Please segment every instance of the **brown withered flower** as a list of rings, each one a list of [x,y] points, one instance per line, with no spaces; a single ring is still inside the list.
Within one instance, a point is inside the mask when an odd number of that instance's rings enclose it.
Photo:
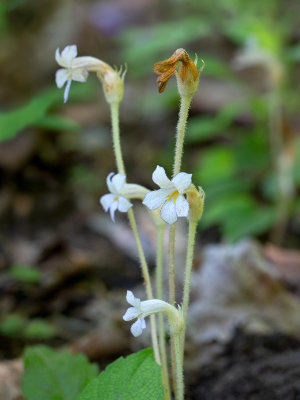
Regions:
[[[200,73],[203,69],[203,65],[198,71],[196,66],[197,60],[196,58],[196,63],[190,58],[186,50],[182,49],[177,49],[169,59],[159,62],[155,64],[153,69],[154,73],[158,74],[157,82],[159,83],[158,89],[161,94],[164,90],[168,81],[175,72],[178,79],[178,83],[181,84],[187,83],[188,85],[197,86]],[[178,72],[176,72],[177,66],[180,61],[181,63]]]

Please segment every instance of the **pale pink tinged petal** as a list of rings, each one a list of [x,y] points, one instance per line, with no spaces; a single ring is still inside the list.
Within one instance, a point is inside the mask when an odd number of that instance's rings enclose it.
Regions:
[[[154,210],[160,207],[166,200],[168,196],[172,193],[173,189],[171,188],[166,189],[164,188],[165,189],[161,189],[154,191],[148,192],[145,196],[143,202],[143,204],[147,206],[150,210]]]
[[[172,179],[172,183],[174,184],[176,188],[179,192],[181,194],[187,189],[188,189],[191,184],[192,178],[192,174],[188,174],[184,172],[180,172]]]
[[[140,299],[135,297],[132,291],[128,290],[127,289],[126,299],[129,304],[137,308],[138,309],[140,309]]]
[[[89,73],[88,72],[85,68],[80,68],[82,69],[73,69],[72,72],[72,80],[80,82],[86,82],[88,78]]]
[[[162,188],[167,188],[171,186],[172,184],[168,177],[167,176],[164,168],[158,165],[152,175],[152,179],[156,184]]]
[[[114,188],[112,184],[111,179],[114,174],[112,171],[111,174],[110,172],[106,179],[107,186],[110,192],[114,194],[118,194],[113,191]]]
[[[134,307],[129,307],[126,312],[123,316],[123,320],[128,321],[130,321],[136,318],[140,315],[140,312]]]
[[[62,88],[65,83],[68,79],[69,73],[66,69],[60,69],[56,71],[55,78],[56,84],[58,88]]]
[[[75,45],[70,45],[65,47],[61,54],[61,59],[66,65],[70,67],[72,63],[72,61],[77,55],[77,46]]]
[[[113,222],[115,222],[115,211],[117,210],[118,206],[118,201],[116,200],[114,200],[110,207],[110,215]]]
[[[120,196],[118,202],[118,210],[121,212],[127,212],[133,205],[129,200],[122,196]]]
[[[130,329],[133,336],[137,337],[141,335],[143,330],[144,328],[145,330],[145,324],[140,320],[142,319],[137,319],[137,321],[132,325]]]
[[[112,178],[112,184],[114,187],[117,193],[119,193],[125,182],[126,178],[127,177],[119,173]]]
[[[114,195],[112,194],[107,194],[105,195],[104,195],[100,198],[100,202],[103,207],[105,211],[106,213],[112,204],[114,200]]]
[[[188,202],[183,195],[179,195],[176,200],[175,202],[176,212],[178,217],[187,217],[189,212],[189,204]]]
[[[176,222],[177,221],[177,217],[175,204],[173,200],[169,200],[171,201],[167,201],[162,207],[161,212],[161,218],[166,222],[169,224],[172,224]]]
[[[69,92],[72,80],[70,78],[69,80],[68,78],[67,83],[65,87],[64,96],[64,103],[66,103],[68,99]]]

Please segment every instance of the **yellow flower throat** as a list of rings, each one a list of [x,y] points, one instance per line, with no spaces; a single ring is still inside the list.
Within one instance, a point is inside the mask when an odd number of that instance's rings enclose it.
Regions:
[[[173,197],[174,204],[176,200],[179,195],[179,194],[178,190],[177,190],[173,192],[167,197],[167,201],[170,201]]]

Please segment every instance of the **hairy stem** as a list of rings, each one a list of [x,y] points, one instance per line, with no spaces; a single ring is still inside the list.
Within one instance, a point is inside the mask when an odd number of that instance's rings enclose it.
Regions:
[[[175,352],[176,372],[176,400],[183,400],[184,398],[184,389],[183,370],[183,366],[182,362],[181,351],[180,334],[176,334],[175,336],[174,334],[174,348]]]
[[[188,240],[186,257],[185,276],[184,283],[183,300],[183,304],[182,306],[184,323],[183,324],[183,329],[181,335],[181,341],[182,363],[184,358],[185,337],[187,320],[189,301],[190,291],[191,279],[191,275],[193,263],[194,246],[195,242],[196,231],[197,223],[193,221],[189,221],[189,225]]]
[[[149,270],[140,238],[134,214],[132,209],[129,209],[128,213],[128,217],[129,221],[136,243],[141,266],[143,278],[145,283],[147,297],[150,301],[153,297],[152,288],[150,279]],[[112,126],[113,146],[118,172],[126,176],[122,153],[120,141],[119,116],[119,103],[111,103],[110,105]],[[159,364],[161,363],[157,336],[156,321],[155,315],[150,315],[151,327],[151,331],[152,343],[156,362]]]
[[[162,379],[164,387],[165,395],[165,400],[171,400],[170,388],[168,371],[165,333],[164,319],[163,314],[160,313],[158,316],[159,332],[159,342],[161,358],[162,366]],[[157,243],[156,266],[156,280],[157,298],[163,300],[163,241],[164,225],[157,226]]]

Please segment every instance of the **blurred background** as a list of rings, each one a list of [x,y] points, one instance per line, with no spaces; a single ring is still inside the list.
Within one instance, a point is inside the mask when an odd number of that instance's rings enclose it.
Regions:
[[[157,164],[164,166],[169,174],[172,170],[174,139],[179,101],[175,78],[170,80],[164,93],[158,94],[156,78],[152,71],[154,63],[170,57],[177,48],[184,47],[193,59],[195,53],[205,61],[198,92],[192,102],[182,170],[193,173],[193,182],[203,187],[206,193],[205,213],[199,225],[195,263],[195,286],[192,299],[194,315],[188,346],[189,395],[191,399],[250,399],[251,383],[257,389],[255,399],[300,399],[300,388],[286,382],[286,392],[274,391],[271,397],[260,397],[260,381],[255,380],[263,369],[272,369],[275,355],[283,351],[282,370],[276,379],[280,380],[292,364],[293,377],[300,376],[299,313],[300,275],[300,134],[300,3],[296,0],[226,0],[167,0],[163,2],[155,0],[100,1],[94,0],[5,0],[0,3],[0,178],[1,241],[0,246],[0,357],[0,398],[6,400],[19,399],[18,384],[22,367],[18,360],[25,346],[40,343],[82,351],[102,366],[119,356],[148,343],[133,342],[129,336],[129,327],[122,322],[125,290],[139,285],[136,292],[144,295],[134,243],[124,215],[117,214],[117,224],[112,224],[99,205],[99,197],[107,191],[105,180],[108,173],[116,170],[111,146],[110,117],[99,80],[91,73],[87,84],[72,82],[68,104],[63,105],[63,91],[56,88],[54,78],[58,66],[54,60],[55,48],[77,43],[79,56],[88,55],[102,59],[111,65],[127,65],[124,100],[121,105],[121,138],[129,182],[136,182],[154,189],[151,174]],[[137,214],[147,256],[152,268],[155,260],[155,231],[146,213],[137,207]],[[235,369],[226,381],[224,375],[233,359],[245,362],[245,377],[251,363],[254,379],[235,393],[232,388],[244,380]],[[178,231],[178,261],[183,257],[185,229],[183,225]],[[259,365],[263,353],[272,357],[267,365]],[[298,362],[285,356],[292,350],[298,354]],[[201,349],[202,358],[191,356],[200,353],[194,349]],[[261,393],[267,393],[268,387],[264,385]]]

